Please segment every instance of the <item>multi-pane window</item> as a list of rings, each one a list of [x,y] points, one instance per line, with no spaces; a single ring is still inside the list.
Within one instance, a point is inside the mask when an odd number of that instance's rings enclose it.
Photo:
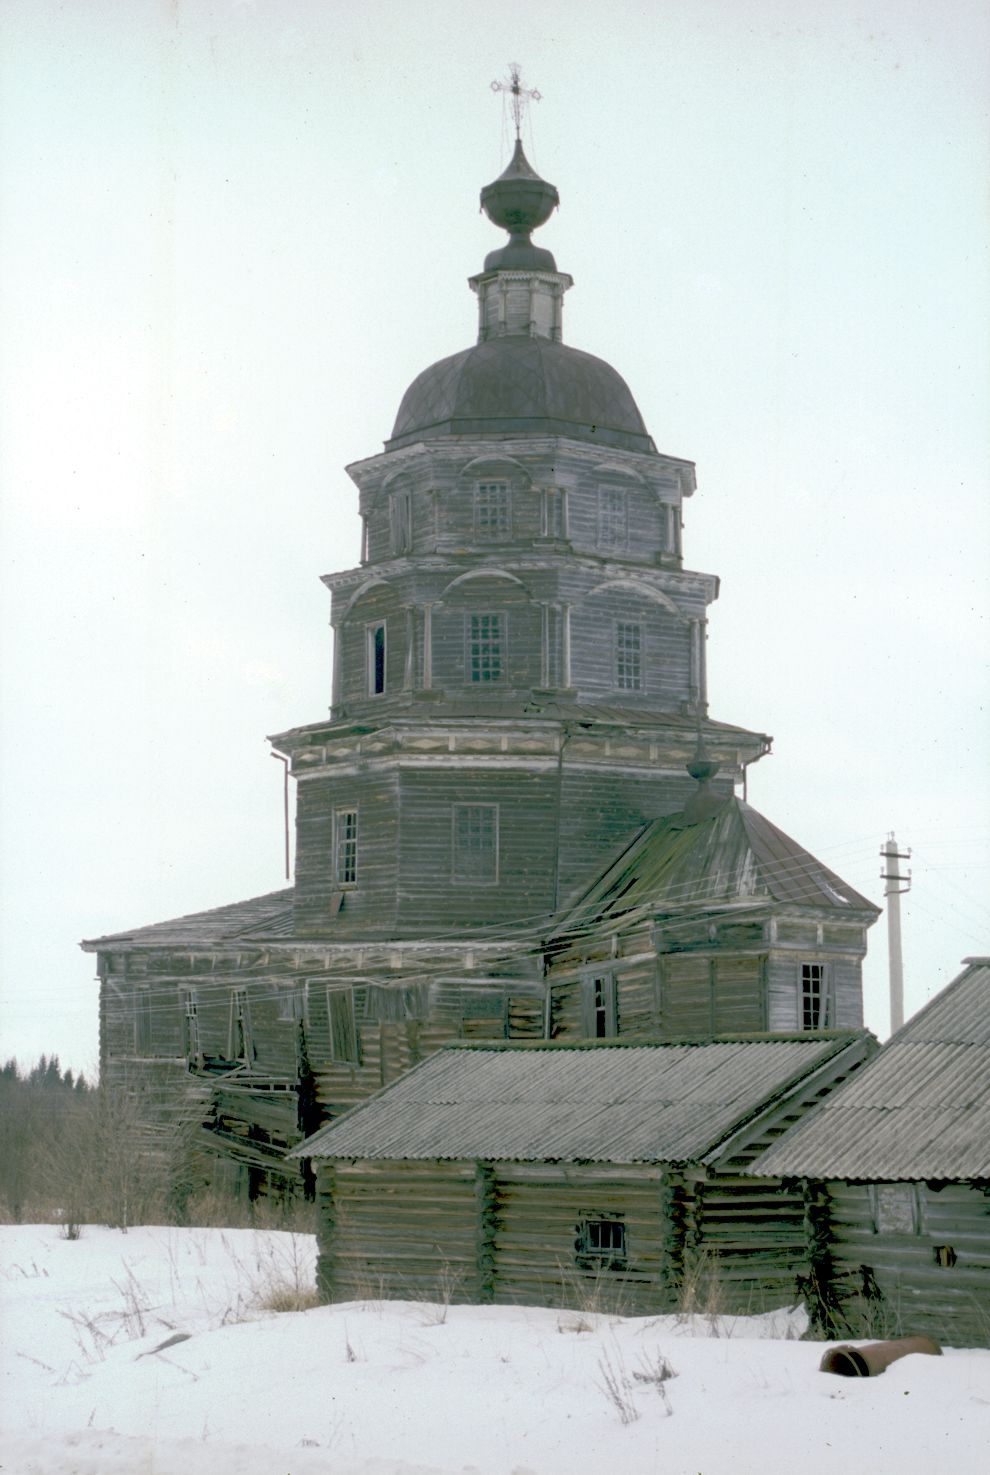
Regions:
[[[453,855],[452,876],[456,881],[493,884],[498,881],[498,807],[494,805],[455,805],[453,812]]]
[[[367,654],[368,688],[369,694],[376,695],[384,693],[386,682],[386,624],[382,622],[367,627]]]
[[[357,880],[358,815],[355,809],[342,809],[335,812],[334,819],[334,878],[338,887],[353,886]]]
[[[828,998],[825,965],[820,963],[802,963],[800,967],[801,1011],[802,1030],[818,1030],[828,1026]]]
[[[194,1060],[200,1053],[200,1041],[197,994],[195,989],[182,989],[181,996],[183,1039],[183,1052],[188,1060]]]
[[[625,547],[627,540],[627,504],[625,491],[615,488],[604,487],[599,492],[598,542],[600,546],[608,548]]]
[[[468,640],[467,663],[469,679],[472,683],[492,683],[501,681],[503,673],[504,645],[504,620],[500,613],[472,613],[468,618]]]
[[[624,690],[638,690],[642,688],[642,626],[638,623],[620,621],[616,623],[614,652],[615,662],[615,687]]]
[[[504,482],[481,482],[476,486],[474,505],[476,535],[481,539],[496,540],[507,538],[510,532],[510,486]]]
[[[617,1217],[583,1219],[578,1225],[576,1241],[576,1260],[579,1268],[594,1270],[604,1269],[613,1270],[625,1269],[627,1265],[626,1227],[624,1221]]]
[[[353,988],[349,986],[341,987],[327,987],[327,1003],[330,1055],[334,1061],[359,1063],[359,1049]]]

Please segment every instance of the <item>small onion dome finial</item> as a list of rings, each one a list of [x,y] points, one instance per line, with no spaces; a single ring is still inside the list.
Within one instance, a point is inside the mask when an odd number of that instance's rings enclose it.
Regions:
[[[526,158],[521,141],[517,137],[512,159],[498,179],[483,188],[480,195],[481,208],[493,223],[509,232],[510,239],[506,246],[488,256],[485,263],[485,271],[496,269],[501,266],[557,271],[552,253],[531,244],[530,233],[546,222],[559,203],[559,195],[555,186],[543,180],[533,169]]]

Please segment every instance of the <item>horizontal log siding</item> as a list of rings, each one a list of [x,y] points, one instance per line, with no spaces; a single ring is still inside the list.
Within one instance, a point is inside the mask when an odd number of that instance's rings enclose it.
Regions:
[[[623,586],[592,593],[571,609],[571,684],[584,695],[608,696],[627,710],[675,711],[690,698],[690,628],[667,609]],[[615,679],[615,625],[619,621],[639,624],[641,632],[641,689],[617,689]]]
[[[318,1281],[325,1296],[335,1301],[372,1298],[477,1302],[481,1290],[477,1233],[478,1205],[474,1163],[361,1162],[336,1164],[331,1173],[321,1164],[318,1171],[320,1206],[318,1238]]]
[[[565,749],[561,784],[559,901],[563,905],[598,876],[604,867],[646,822],[680,810],[696,787],[691,778],[645,772],[641,775],[606,770],[582,769],[567,765],[573,750],[573,738]]]
[[[589,469],[583,468],[577,486],[569,493],[568,526],[570,541],[575,550],[634,562],[652,562],[656,553],[665,550],[666,513],[653,491],[630,478],[603,480]],[[604,547],[599,543],[599,493],[602,486],[617,490],[624,490],[626,498],[626,537],[620,545]]]
[[[734,958],[700,956],[692,954],[670,954],[660,958],[660,1037],[665,1039],[727,1033],[759,1032],[766,1028],[764,960],[758,957]]]
[[[685,1304],[699,1310],[715,1310],[729,1314],[754,1314],[796,1301],[798,1277],[808,1274],[808,1256],[804,1223],[804,1196],[799,1188],[785,1188],[776,1180],[761,1180],[724,1175],[695,1183],[694,1225],[698,1240],[685,1268]]]
[[[453,771],[409,771],[402,775],[398,926],[404,935],[414,936],[546,916],[553,908],[556,785],[555,775],[464,768]],[[498,806],[498,879],[496,884],[459,882],[453,875],[453,808],[459,804]]]
[[[394,773],[369,771],[341,779],[319,777],[297,784],[295,892],[294,907],[295,929],[299,936],[332,935],[341,939],[351,936],[380,936],[394,927],[395,909],[398,783]],[[358,811],[357,883],[343,891],[343,903],[337,915],[332,914],[331,899],[338,888],[334,874],[333,834],[334,812],[344,808]]]
[[[580,1307],[639,1314],[662,1309],[667,1294],[663,1278],[665,1225],[662,1214],[662,1183],[656,1173],[623,1166],[606,1176],[599,1170],[569,1169],[567,1182],[553,1172],[495,1164],[493,1190],[494,1214],[494,1299],[500,1303]],[[625,1224],[628,1265],[625,1270],[582,1270],[576,1261],[576,1236],[582,1219],[620,1216]]]
[[[990,1184],[948,1183],[939,1191],[922,1183],[916,1186],[921,1208],[917,1234],[876,1232],[870,1186],[830,1181],[828,1188],[833,1287],[849,1335],[860,1336],[925,1334],[942,1344],[955,1347],[990,1346]],[[935,1247],[950,1246],[958,1258],[952,1267],[936,1264]],[[865,1293],[872,1284],[879,1293],[880,1300]],[[904,1185],[912,1193],[916,1185]]]

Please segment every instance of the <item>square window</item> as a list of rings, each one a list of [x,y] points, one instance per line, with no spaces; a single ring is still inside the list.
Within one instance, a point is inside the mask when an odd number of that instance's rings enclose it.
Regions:
[[[801,1028],[808,1031],[826,1028],[829,1022],[828,995],[825,965],[820,963],[805,963],[800,965],[801,1013]]]
[[[503,673],[504,641],[503,617],[497,613],[473,613],[469,616],[468,639],[468,666],[469,680],[473,683],[489,684],[501,681]]]
[[[372,695],[384,694],[386,685],[386,624],[382,622],[367,627],[367,656],[368,692]]]
[[[599,496],[598,542],[600,546],[611,548],[625,547],[627,541],[627,504],[625,491],[613,488],[600,488]]]
[[[624,1270],[628,1265],[626,1227],[622,1218],[615,1216],[582,1219],[578,1226],[576,1241],[576,1261],[579,1268],[590,1270]]]
[[[456,805],[453,812],[453,857],[452,874],[455,881],[494,885],[498,879],[498,807],[494,805]]]
[[[357,834],[358,818],[356,810],[337,810],[334,817],[334,879],[338,887],[352,886],[356,884],[357,874]]]
[[[508,537],[510,532],[510,486],[504,482],[482,482],[476,487],[474,504],[475,514],[475,528],[478,538],[486,540],[500,540]]]
[[[639,690],[642,686],[642,628],[640,623],[620,622],[615,626],[615,687],[624,690]]]

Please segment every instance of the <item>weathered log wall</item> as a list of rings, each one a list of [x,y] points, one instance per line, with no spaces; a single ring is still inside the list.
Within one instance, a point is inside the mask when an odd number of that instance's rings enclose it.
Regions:
[[[865,1184],[830,1182],[827,1186],[829,1269],[829,1285],[847,1334],[859,1336],[926,1334],[944,1344],[963,1347],[990,1346],[990,1182],[933,1184],[917,1183]]]

